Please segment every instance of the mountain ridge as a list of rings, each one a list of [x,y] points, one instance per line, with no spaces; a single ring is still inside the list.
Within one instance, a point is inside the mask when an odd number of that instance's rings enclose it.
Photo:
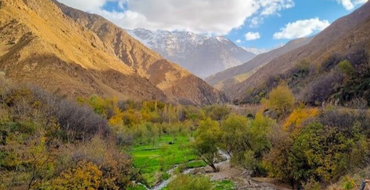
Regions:
[[[234,85],[245,80],[249,77],[260,68],[272,60],[290,51],[307,44],[314,38],[310,37],[308,38],[302,38],[291,41],[279,48],[274,49],[268,52],[264,53],[258,55],[250,61],[238,66],[230,68],[224,71],[217,73],[206,78],[205,81],[213,86],[226,92],[230,92],[229,89]]]

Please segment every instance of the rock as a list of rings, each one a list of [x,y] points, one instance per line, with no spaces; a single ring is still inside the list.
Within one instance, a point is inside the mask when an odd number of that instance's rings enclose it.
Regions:
[[[370,190],[370,180],[364,180],[361,185],[360,190]]]

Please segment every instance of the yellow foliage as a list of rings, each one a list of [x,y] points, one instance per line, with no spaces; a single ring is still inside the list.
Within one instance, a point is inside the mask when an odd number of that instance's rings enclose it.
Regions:
[[[285,131],[290,132],[293,134],[294,134],[298,133],[302,126],[303,121],[304,121],[309,118],[312,118],[318,115],[319,114],[319,110],[316,108],[307,108],[309,109],[302,108],[304,109],[300,108],[293,111],[286,120],[283,126],[283,128]]]
[[[275,111],[280,116],[290,112],[294,105],[295,99],[293,94],[287,85],[279,85],[279,86],[271,91],[269,95],[269,99],[267,100],[263,100],[262,103],[269,108]]]
[[[102,173],[97,166],[92,163],[85,160],[82,160],[84,161],[79,162],[76,168],[70,169],[65,171],[61,173],[59,177],[53,181],[53,188],[61,190],[70,189],[84,189],[91,190],[98,189],[101,182]]]
[[[115,114],[117,115],[111,116],[113,117],[109,119],[109,125],[114,126],[122,126],[123,124],[123,114],[121,113],[119,114]]]

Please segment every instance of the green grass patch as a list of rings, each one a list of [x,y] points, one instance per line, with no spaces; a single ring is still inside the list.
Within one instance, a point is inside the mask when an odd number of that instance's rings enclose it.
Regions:
[[[190,142],[189,137],[184,135],[172,136],[167,135],[162,137],[154,142],[146,144],[135,143],[131,150],[131,154],[133,158],[134,167],[140,169],[143,176],[149,186],[152,186],[159,181],[166,175],[165,173],[176,165],[180,164],[184,164],[197,159],[197,155],[193,154],[191,149],[189,146]]]
[[[233,190],[235,189],[235,185],[234,182],[233,182],[229,180],[223,180],[221,181],[213,181],[213,182],[215,186],[215,190]]]
[[[129,190],[146,190],[146,188],[142,185],[133,185],[131,186],[130,186],[126,189]]]
[[[186,164],[186,169],[197,168],[208,166],[207,165],[204,161],[200,160],[195,160],[197,161],[193,161]]]

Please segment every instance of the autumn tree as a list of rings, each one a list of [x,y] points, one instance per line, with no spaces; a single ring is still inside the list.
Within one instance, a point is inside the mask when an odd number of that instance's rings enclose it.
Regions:
[[[279,115],[277,116],[281,116],[290,112],[292,109],[294,105],[295,99],[293,94],[289,88],[288,86],[283,84],[274,89],[270,92],[268,100],[264,100],[264,102],[268,108],[274,111]]]
[[[316,108],[297,108],[291,113],[285,121],[283,125],[284,130],[292,134],[293,135],[298,134],[302,127],[304,121],[308,119],[316,117],[319,113],[319,110]]]

